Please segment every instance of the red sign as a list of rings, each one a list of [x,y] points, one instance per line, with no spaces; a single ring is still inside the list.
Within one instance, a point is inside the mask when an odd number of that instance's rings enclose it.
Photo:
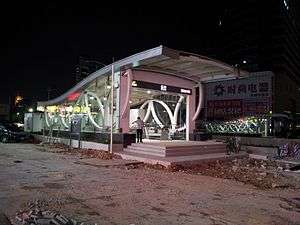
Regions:
[[[209,118],[220,119],[224,119],[224,118],[228,119],[242,116],[243,114],[243,105],[242,100],[213,100],[207,102],[207,117]]]
[[[69,94],[67,98],[69,102],[70,101],[73,101],[77,99],[80,95],[80,93],[76,92]]]

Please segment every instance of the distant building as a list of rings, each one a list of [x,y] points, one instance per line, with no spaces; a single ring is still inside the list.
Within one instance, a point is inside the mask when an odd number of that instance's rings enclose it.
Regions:
[[[273,71],[275,75],[273,82],[273,112],[281,113],[287,111],[293,114],[300,111],[300,54],[299,21],[299,1],[293,0],[275,0],[271,1],[251,0],[235,2],[234,4],[226,3],[226,8],[218,23],[219,29],[219,45],[216,51],[219,51],[219,58],[232,65],[252,72],[265,71]]]
[[[98,70],[104,66],[105,66],[104,64],[96,60],[89,59],[84,57],[79,57],[79,62],[75,69],[75,77],[76,83],[88,76],[90,74]]]
[[[0,120],[9,120],[10,107],[9,104],[0,104]]]

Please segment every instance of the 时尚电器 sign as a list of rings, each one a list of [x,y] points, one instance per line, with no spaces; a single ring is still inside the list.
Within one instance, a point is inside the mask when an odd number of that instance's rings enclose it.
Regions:
[[[205,85],[206,91],[206,112],[207,118],[211,118],[215,119],[222,118],[228,118],[246,116],[260,115],[269,112],[271,108],[272,98],[272,72],[261,72],[259,73],[254,73],[250,74],[247,78],[236,79],[232,80],[208,83]]]

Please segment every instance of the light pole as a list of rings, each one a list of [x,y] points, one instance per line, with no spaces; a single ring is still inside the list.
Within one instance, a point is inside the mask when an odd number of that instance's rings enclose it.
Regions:
[[[113,146],[113,121],[114,105],[114,64],[112,64],[111,71],[111,109],[110,118],[111,116],[110,120],[111,124],[109,125],[111,125],[110,134],[110,151],[111,155],[113,152],[113,148],[112,150]]]

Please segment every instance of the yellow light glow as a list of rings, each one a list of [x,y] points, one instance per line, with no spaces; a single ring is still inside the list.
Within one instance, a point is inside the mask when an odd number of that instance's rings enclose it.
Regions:
[[[56,112],[58,109],[58,107],[54,105],[52,106],[47,106],[47,108],[46,108],[48,112]]]
[[[80,110],[80,106],[76,106],[73,108],[73,112],[76,113],[80,113],[81,109]]]
[[[91,107],[82,107],[81,110],[81,112],[86,113],[87,113],[90,108]]]
[[[69,106],[65,108],[66,112],[73,112],[73,107],[71,106]]]
[[[39,111],[44,112],[45,108],[42,106],[37,106],[37,111]]]
[[[24,99],[23,98],[23,97],[19,95],[15,97],[15,104],[17,104]]]

